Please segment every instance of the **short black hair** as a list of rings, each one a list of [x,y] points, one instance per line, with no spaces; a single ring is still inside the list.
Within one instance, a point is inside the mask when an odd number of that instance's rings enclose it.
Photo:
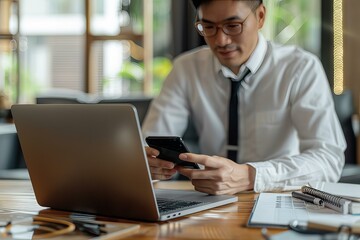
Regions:
[[[194,9],[198,9],[200,5],[208,3],[212,1],[215,1],[213,0],[192,0],[193,6],[196,8]],[[263,0],[237,0],[240,1],[248,1],[252,2],[257,3],[257,7],[258,6],[263,3]]]

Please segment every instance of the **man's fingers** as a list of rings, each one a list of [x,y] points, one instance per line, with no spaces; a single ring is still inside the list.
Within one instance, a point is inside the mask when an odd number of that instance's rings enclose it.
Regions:
[[[159,151],[153,148],[147,147],[145,147],[145,150],[147,155],[148,161],[150,166],[155,167],[170,169],[173,169],[175,166],[175,164],[171,162],[167,161],[157,158],[158,154],[159,156]]]
[[[154,174],[169,175],[173,175],[178,171],[175,169],[169,169],[154,167],[150,167],[151,173]]]
[[[171,162],[167,161],[152,157],[148,157],[149,166],[154,167],[169,169],[173,169],[175,166],[175,164]]]
[[[173,175],[163,175],[155,174],[151,174],[152,179],[155,180],[167,180],[171,178],[172,178]]]
[[[204,167],[216,168],[220,168],[222,165],[223,167],[223,161],[219,161],[219,159],[217,159],[221,157],[213,156],[212,157],[210,156],[197,154],[189,153],[183,153],[178,157],[182,160],[186,161],[200,164],[206,166]]]
[[[192,184],[194,185],[195,190],[203,192],[214,195],[220,195],[227,194],[231,193],[231,188],[229,188],[226,184],[226,183],[219,182],[215,182],[210,180],[201,180],[195,179],[197,180],[192,180]]]
[[[148,161],[149,167],[151,172],[151,176],[153,180],[167,180],[171,178],[178,171],[174,168],[175,164],[171,162],[163,160],[156,158],[159,154],[159,151],[155,149],[149,147],[145,147],[145,149]]]
[[[197,191],[202,192],[213,195],[220,195],[227,194],[229,193],[229,189],[220,190],[216,189],[213,188],[205,185],[194,185],[194,189]]]
[[[189,178],[190,179],[212,179],[213,177],[213,171],[210,171],[198,169],[191,169],[182,167],[178,167],[176,168],[179,172],[179,173]]]
[[[202,187],[194,187],[194,189],[200,192],[206,193],[212,195],[217,195],[232,194],[230,190],[229,189],[223,190],[214,190],[210,188]]]
[[[145,149],[145,151],[148,157],[157,157],[159,155],[159,151],[156,149],[149,147],[146,146]]]

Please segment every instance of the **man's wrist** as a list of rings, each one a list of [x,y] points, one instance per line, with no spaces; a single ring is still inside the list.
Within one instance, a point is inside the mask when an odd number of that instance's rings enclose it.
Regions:
[[[239,164],[238,167],[237,176],[237,180],[239,184],[239,187],[238,192],[246,191],[255,189],[254,188],[254,186],[256,171],[256,169],[250,165],[246,164]]]
[[[248,174],[249,184],[249,188],[247,189],[251,190],[254,189],[255,179],[256,173],[256,169],[250,165],[246,164],[245,165],[247,168]]]

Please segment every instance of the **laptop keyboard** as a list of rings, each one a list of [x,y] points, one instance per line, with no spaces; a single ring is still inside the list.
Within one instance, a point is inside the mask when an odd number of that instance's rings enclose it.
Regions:
[[[202,204],[204,202],[190,201],[178,200],[162,198],[157,198],[157,204],[160,212],[167,212],[180,209],[194,206]]]

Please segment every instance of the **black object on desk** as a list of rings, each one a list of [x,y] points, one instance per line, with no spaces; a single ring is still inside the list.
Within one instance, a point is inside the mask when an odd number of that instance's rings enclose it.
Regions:
[[[296,198],[312,203],[316,205],[321,206],[323,207],[324,205],[324,201],[322,199],[306,194],[299,192],[294,191],[293,193],[292,191],[292,197]]]

